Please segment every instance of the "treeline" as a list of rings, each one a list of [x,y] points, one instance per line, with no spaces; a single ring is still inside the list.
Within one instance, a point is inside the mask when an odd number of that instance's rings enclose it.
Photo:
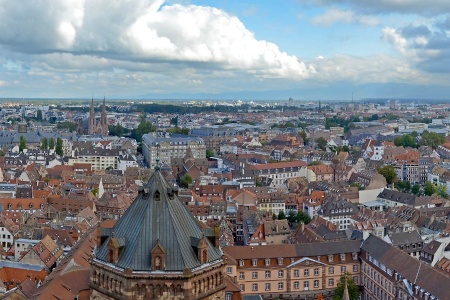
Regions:
[[[424,130],[420,138],[418,133],[414,131],[410,134],[405,134],[400,137],[395,138],[394,142],[396,146],[400,146],[416,148],[420,146],[428,146],[432,148],[432,149],[436,149],[441,144],[445,143],[445,137],[436,133]]]

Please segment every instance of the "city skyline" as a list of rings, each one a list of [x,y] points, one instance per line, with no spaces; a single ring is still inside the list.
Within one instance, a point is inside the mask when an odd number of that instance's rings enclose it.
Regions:
[[[191,99],[286,99],[291,96],[296,100],[346,100],[368,98],[391,98],[447,99],[450,91],[448,68],[449,55],[450,3],[446,1],[379,1],[363,4],[354,0],[333,1],[329,0],[284,1],[280,3],[271,1],[213,1],[209,0],[93,1],[36,2],[18,3],[8,0],[1,0],[0,20],[0,97],[29,98],[86,98],[90,95],[104,95],[108,98]]]

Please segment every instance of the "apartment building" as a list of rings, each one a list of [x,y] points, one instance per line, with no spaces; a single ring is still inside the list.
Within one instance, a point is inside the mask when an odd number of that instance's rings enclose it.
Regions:
[[[261,180],[269,182],[272,187],[276,187],[278,185],[286,185],[289,179],[294,178],[305,177],[306,173],[306,166],[307,164],[303,161],[293,161],[289,162],[285,162],[266,164],[252,164],[247,165],[247,169],[253,172],[254,176],[259,178]]]
[[[341,241],[339,242],[269,245],[263,246],[231,246],[223,248],[225,254],[235,260],[237,264],[230,264],[226,270],[227,274],[235,278],[243,294],[250,294],[266,296],[275,296],[280,298],[289,297],[315,297],[321,294],[329,296],[333,295],[338,282],[344,273],[350,273],[356,284],[360,284],[360,263],[358,259],[361,241]]]
[[[73,166],[74,164],[85,163],[91,164],[93,170],[104,170],[108,168],[118,169],[118,162],[120,151],[116,149],[86,148],[88,149],[74,150],[74,156],[68,159],[68,165]]]
[[[201,159],[206,158],[206,149],[205,144],[202,138],[189,136],[181,137],[171,137],[167,135],[163,136],[157,136],[154,134],[144,134],[142,138],[142,150],[145,162],[152,168],[154,168],[156,164],[156,158],[159,157],[160,163],[171,165],[171,160],[175,158],[183,158],[187,156],[192,156],[192,158]]]
[[[407,253],[387,243],[374,235],[370,235],[363,243],[361,247],[361,273],[363,289],[362,299],[367,300],[376,300],[383,299],[387,300],[400,299],[434,300],[439,299],[450,299],[450,277],[427,264],[421,262]]]

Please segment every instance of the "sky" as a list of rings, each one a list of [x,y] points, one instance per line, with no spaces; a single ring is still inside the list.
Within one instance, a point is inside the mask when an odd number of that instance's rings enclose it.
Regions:
[[[380,0],[372,1],[350,0],[140,0],[0,0],[0,98],[88,98],[215,99],[287,100],[290,96],[295,100],[341,100],[379,98],[450,99],[450,0]]]

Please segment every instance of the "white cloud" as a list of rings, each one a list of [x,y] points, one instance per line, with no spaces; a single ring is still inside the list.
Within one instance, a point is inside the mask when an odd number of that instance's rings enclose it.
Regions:
[[[378,19],[372,16],[360,15],[355,14],[352,10],[343,10],[336,8],[332,8],[328,10],[323,14],[315,16],[312,20],[312,23],[318,26],[330,26],[336,23],[356,23],[368,26],[374,26],[378,24]]]
[[[389,27],[385,27],[382,31],[382,37],[384,41],[389,43],[402,54],[406,54],[407,48],[407,41],[396,29]]]
[[[139,61],[151,64],[155,62],[167,62],[193,64],[199,67],[238,70],[245,70],[257,77],[305,78],[315,71],[296,57],[280,50],[277,45],[263,40],[257,40],[238,18],[216,8],[191,5],[185,6],[177,4],[165,6],[162,0],[145,1],[141,0],[126,1],[114,0],[77,0],[58,2],[47,0],[38,3],[34,2],[19,3],[13,0],[0,0],[0,44],[16,51],[31,53],[70,53],[81,56],[85,55],[132,62]]]

